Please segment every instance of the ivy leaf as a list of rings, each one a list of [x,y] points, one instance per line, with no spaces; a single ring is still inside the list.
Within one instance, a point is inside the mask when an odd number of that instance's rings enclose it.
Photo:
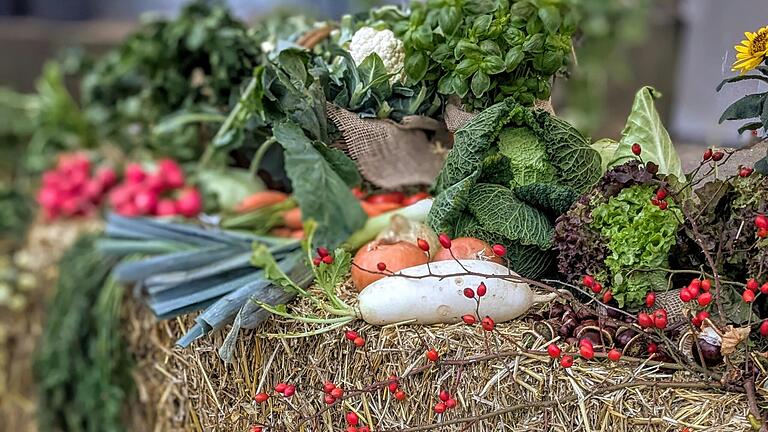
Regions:
[[[552,6],[546,6],[538,10],[538,15],[541,20],[543,24],[545,29],[550,33],[555,33],[559,27],[561,22],[561,16],[559,11],[556,7]]]
[[[726,120],[740,120],[760,117],[763,111],[763,105],[768,93],[768,92],[764,93],[750,94],[738,100],[726,108],[719,120],[719,124]]]
[[[479,97],[489,89],[491,84],[490,78],[486,73],[482,71],[478,71],[473,75],[471,83],[471,89],[475,97]]]
[[[347,184],[315,148],[297,124],[289,121],[285,121],[275,125],[273,129],[274,136],[285,150],[285,163],[287,174],[292,183],[294,198],[301,208],[303,220],[315,220],[319,227],[316,235],[318,243],[331,247],[338,245],[363,226],[367,218],[358,201],[352,194]]]

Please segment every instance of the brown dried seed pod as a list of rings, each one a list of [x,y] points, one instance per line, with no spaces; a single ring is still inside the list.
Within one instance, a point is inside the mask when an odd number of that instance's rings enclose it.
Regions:
[[[575,312],[579,320],[580,321],[584,321],[590,319],[596,319],[597,317],[594,312],[586,308],[581,308]]]
[[[573,318],[569,318],[563,322],[558,330],[558,335],[562,337],[562,338],[566,338],[572,335],[574,330],[578,325],[577,321]]]
[[[641,334],[637,334],[628,341],[623,350],[623,355],[630,357],[637,357],[644,356],[647,351],[647,343],[645,339],[645,336]]]
[[[580,339],[585,338],[590,339],[595,346],[613,346],[613,337],[606,329],[602,329],[596,326],[584,326],[580,331],[576,333],[576,337]]]
[[[554,303],[550,309],[548,313],[549,318],[558,318],[562,317],[565,311],[564,305],[560,303]]]

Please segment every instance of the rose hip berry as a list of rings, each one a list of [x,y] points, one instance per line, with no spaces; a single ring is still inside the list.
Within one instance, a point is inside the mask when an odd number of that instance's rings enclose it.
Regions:
[[[353,340],[354,345],[359,348],[363,347],[365,345],[365,341],[364,338],[360,337],[358,337]]]
[[[445,390],[441,390],[438,396],[440,400],[444,402],[448,400],[450,398],[450,394],[449,392]]]
[[[383,262],[379,262],[377,265],[377,269],[381,272],[385,271],[386,269],[387,268],[385,263]]]
[[[391,393],[395,393],[397,390],[399,385],[397,379],[397,377],[393,375],[388,378],[389,383],[388,384],[388,388]]]
[[[613,362],[617,362],[620,360],[621,356],[621,351],[615,348],[613,348],[608,352],[607,356],[609,360]]]
[[[333,256],[329,255],[325,255],[327,256],[322,257],[322,262],[327,265],[333,264],[334,260]]]
[[[485,282],[481,282],[478,286],[476,291],[478,296],[478,297],[482,297],[486,295],[487,291],[487,286],[483,283]]]
[[[755,279],[751,278],[753,279],[749,279],[746,284],[746,288],[754,292],[756,292],[757,291],[759,287],[759,284]]]
[[[703,158],[702,156],[703,161],[707,161],[711,159],[713,155],[713,150],[711,149],[707,149],[703,154]]]
[[[650,308],[654,306],[656,298],[656,294],[652,291],[647,293],[645,301],[646,307]]]
[[[768,336],[768,320],[764,320],[761,324],[759,330],[760,334],[764,337]]]
[[[464,296],[471,299],[475,297],[475,293],[473,289],[471,288],[464,288],[463,293]]]
[[[495,323],[493,319],[491,317],[487,316],[481,320],[481,324],[482,328],[486,331],[493,331],[495,327]]]
[[[652,342],[648,344],[647,351],[650,354],[654,354],[658,352],[658,346],[654,343]]]
[[[441,245],[444,249],[450,249],[452,244],[451,239],[447,234],[443,233],[441,233],[438,237],[438,239]]]
[[[594,348],[588,345],[581,345],[579,351],[580,355],[584,358],[588,360],[592,359],[594,356]]]
[[[476,319],[474,315],[468,314],[461,317],[464,323],[468,325],[472,325],[476,323]]]
[[[550,344],[547,348],[547,352],[550,357],[553,358],[559,358],[561,355],[561,349],[555,344]]]
[[[494,244],[492,247],[492,251],[493,251],[495,255],[502,257],[506,255],[506,247],[500,244]]]
[[[653,325],[653,320],[649,314],[644,312],[640,312],[638,315],[638,323],[640,327],[645,328],[652,327]]]
[[[293,385],[288,385],[285,389],[283,393],[284,396],[286,397],[290,397],[294,395],[296,391],[296,387]]]
[[[420,238],[418,239],[417,240],[417,245],[421,250],[425,252],[429,252],[430,248],[429,243],[425,240]]]
[[[599,282],[595,282],[591,287],[591,289],[595,294],[599,294],[602,290],[602,286]]]
[[[636,143],[634,143],[631,147],[631,149],[632,153],[636,156],[640,156],[640,155],[642,151],[640,144]]]
[[[336,402],[336,398],[329,394],[326,394],[324,397],[324,403],[327,403],[325,404],[330,405]]]
[[[711,281],[708,279],[703,279],[701,283],[701,289],[706,292],[710,291],[712,286]]]
[[[406,393],[403,391],[399,390],[395,393],[395,397],[398,401],[402,401],[406,399],[407,397]]]
[[[325,247],[318,247],[317,250],[317,254],[322,258],[323,258],[330,255],[330,254],[329,250]]]
[[[455,399],[451,398],[450,398],[446,401],[445,402],[446,406],[448,409],[452,409],[456,407],[457,406],[457,402]]]
[[[287,388],[287,384],[285,383],[280,383],[275,386],[275,391],[279,393],[283,393],[286,389]]]
[[[566,355],[561,358],[560,363],[561,367],[565,368],[569,368],[574,365],[574,360],[572,356],[568,355]]]
[[[582,281],[583,285],[584,285],[591,288],[594,285],[595,281],[593,277],[589,275],[584,275]]]
[[[338,399],[342,398],[344,394],[344,390],[341,388],[337,387],[332,390],[331,389],[330,395],[336,399]]]
[[[263,393],[259,393],[254,396],[254,400],[255,402],[260,404],[263,403],[269,399],[269,395],[267,393],[261,392]]]
[[[713,161],[717,162],[723,159],[724,155],[725,154],[721,151],[717,151],[713,153],[712,158]]]
[[[431,349],[427,351],[426,356],[429,361],[433,362],[437,362],[439,358],[439,356],[438,352],[434,349]]]
[[[612,291],[608,290],[603,294],[603,298],[602,299],[603,303],[609,303],[613,298]]]
[[[684,302],[685,303],[690,302],[693,298],[694,297],[690,290],[688,288],[684,288],[680,291],[679,296],[680,300]]]
[[[433,409],[435,413],[440,414],[444,413],[445,412],[447,408],[445,404],[446,403],[440,402],[436,404]]]
[[[357,414],[353,412],[348,412],[345,417],[348,424],[352,426],[356,426],[359,422],[359,418]]]
[[[352,330],[349,330],[345,332],[345,338],[351,341],[354,341],[359,335],[356,331]]]
[[[753,291],[749,290],[745,290],[742,294],[742,298],[744,302],[750,303],[755,300],[756,295]]]
[[[699,295],[697,299],[698,303],[701,307],[705,307],[710,304],[710,303],[712,299],[712,295],[708,292],[704,292]]]
[[[757,228],[764,229],[768,229],[768,218],[764,215],[761,214],[756,216],[754,222]]]

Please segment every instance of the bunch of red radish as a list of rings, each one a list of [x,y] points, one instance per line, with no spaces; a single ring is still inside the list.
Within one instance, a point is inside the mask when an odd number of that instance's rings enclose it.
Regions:
[[[90,158],[84,153],[61,154],[55,168],[44,173],[42,177],[42,186],[37,195],[37,201],[41,208],[46,219],[51,220],[63,217],[86,216],[94,214],[102,202],[105,195],[115,184],[118,180],[115,171],[108,167],[101,167],[93,173]]]
[[[121,215],[129,217],[144,216],[177,216],[194,217],[198,215],[202,209],[202,196],[198,189],[188,185],[181,167],[175,161],[168,159],[158,161],[156,170],[152,172],[145,170],[139,163],[131,163],[125,166],[123,182],[115,187],[110,193],[109,202],[115,212]]]

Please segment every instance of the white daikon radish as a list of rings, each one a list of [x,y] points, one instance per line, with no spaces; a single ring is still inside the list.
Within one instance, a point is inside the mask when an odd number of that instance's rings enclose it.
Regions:
[[[479,320],[488,315],[497,323],[510,320],[525,314],[532,305],[553,300],[557,294],[536,295],[527,284],[514,282],[498,278],[489,278],[472,274],[517,276],[505,267],[489,261],[470,260],[452,261],[435,262],[408,268],[388,277],[379,280],[366,287],[358,296],[358,317],[369,323],[375,325],[384,325],[413,320],[418,324],[455,323],[461,321],[463,315],[469,314],[477,316],[476,300],[465,297],[463,292],[464,288],[476,289],[482,281],[487,286],[487,294],[480,299]]]

